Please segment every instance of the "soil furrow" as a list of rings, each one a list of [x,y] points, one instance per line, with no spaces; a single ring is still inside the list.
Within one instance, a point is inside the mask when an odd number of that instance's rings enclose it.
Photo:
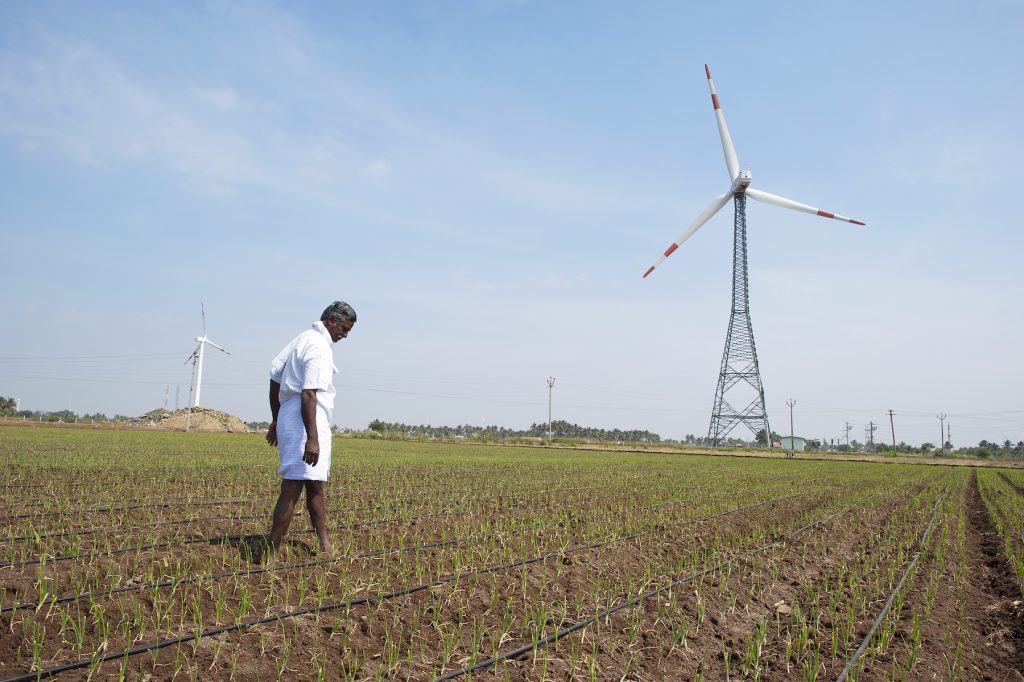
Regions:
[[[971,578],[968,589],[973,592],[971,602],[980,606],[968,616],[968,623],[974,631],[975,656],[967,671],[969,679],[1001,681],[1006,680],[1024,680],[1024,607],[1018,587],[1012,577],[1013,571],[1005,556],[997,530],[983,502],[974,471],[971,477],[967,499],[968,532],[967,547]]]

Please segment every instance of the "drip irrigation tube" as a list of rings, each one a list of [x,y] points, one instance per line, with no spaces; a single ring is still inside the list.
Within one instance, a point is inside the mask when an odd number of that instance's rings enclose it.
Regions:
[[[246,535],[231,535],[218,538],[209,538],[205,537],[150,544],[110,550],[39,558],[4,564],[0,564],[0,570],[14,568],[21,568],[32,565],[81,559],[88,559],[114,556],[131,552],[139,552],[170,547],[197,544],[225,544],[242,539]]]
[[[43,557],[0,564],[0,570],[14,568],[19,568],[46,563],[114,556],[134,552],[138,552],[177,546],[206,543],[213,544],[223,544],[241,539],[245,535],[231,535],[218,538],[197,538],[178,540],[92,552]],[[441,512],[434,514],[429,514],[407,517],[398,516],[381,519],[332,526],[329,530],[338,530],[422,520],[433,518],[453,518],[473,515],[474,512]],[[533,507],[529,502],[501,508],[505,511]],[[656,506],[666,506],[678,501],[669,501]],[[313,532],[307,529],[303,533],[308,534]]]
[[[71,509],[58,511],[0,516],[0,520],[16,520],[32,518],[40,518],[50,516],[58,516],[89,513],[99,513],[134,510],[146,508],[166,508],[188,506],[196,507],[203,506],[212,506],[226,504],[235,504],[250,501],[249,499],[234,499],[200,502],[187,499],[125,506],[87,509]]]
[[[549,645],[612,614],[670,590],[680,585],[685,584],[719,571],[742,559],[784,544],[787,540],[781,539],[741,553],[729,559],[704,570],[670,582],[662,586],[609,608],[550,635],[533,643],[525,645],[480,662],[436,677],[433,682],[439,682],[452,679],[488,668],[502,661],[517,658],[536,649],[545,648]],[[850,507],[799,528],[788,535],[786,539],[791,539],[808,528],[819,525],[850,510]]]
[[[13,520],[75,514],[120,511],[151,507],[159,508],[175,506],[195,506],[244,501],[246,500],[228,500],[221,502],[216,501],[201,503],[194,503],[187,499],[161,501],[157,503],[141,503],[131,506],[117,506],[94,508],[41,511],[19,514],[0,515],[0,520]],[[536,491],[531,495],[538,496],[567,492],[590,492],[596,488],[564,486]],[[459,498],[453,501],[478,501],[492,499],[500,500],[503,495],[478,496]],[[364,491],[355,491],[345,488],[346,497],[350,498]],[[364,509],[381,508],[382,503],[359,508]],[[408,489],[410,493],[430,486],[417,486],[413,489]],[[637,493],[642,492],[642,488],[637,488],[630,491]],[[613,486],[607,484],[596,489],[608,488]],[[380,492],[379,486],[371,491]],[[201,499],[202,495],[196,494],[196,498]],[[270,490],[268,494],[276,491]],[[385,488],[392,492],[391,488]],[[166,480],[160,483],[165,484]]]
[[[35,518],[62,514],[87,513],[130,510],[148,507],[165,508],[177,506],[205,506],[241,502],[248,500],[229,500],[198,503],[177,500],[145,505],[88,509],[68,510],[57,512],[0,516],[0,520]],[[192,520],[171,521],[135,526],[79,530],[50,531],[40,534],[26,534],[21,536],[5,538],[0,537],[0,541],[23,541],[72,535],[82,535],[121,530],[132,530],[150,526],[183,524]],[[459,502],[501,501],[508,496],[498,495],[496,496],[481,496],[470,498],[459,498]],[[596,488],[557,488],[541,491],[538,495],[566,490],[590,492],[612,486],[600,486]],[[382,504],[374,504],[363,507],[348,507],[349,512],[370,511],[387,507]],[[588,496],[588,500],[624,497],[640,492],[635,490],[625,494],[595,498]],[[509,508],[516,508],[530,505],[534,503],[528,500]],[[231,520],[228,518],[214,518],[208,520]],[[246,519],[257,517],[240,517]],[[207,519],[193,519],[197,521]],[[693,492],[692,488],[686,490]]]
[[[416,547],[391,550],[378,550],[372,553],[350,556],[342,556],[328,559],[269,567],[265,567],[192,576],[178,580],[167,580],[146,584],[113,587],[74,594],[68,594],[31,603],[27,602],[0,607],[0,614],[26,609],[34,610],[52,604],[72,602],[91,597],[106,596],[125,592],[172,587],[184,584],[193,584],[207,580],[215,580],[230,577],[242,576],[330,564],[340,561],[367,558],[374,558],[391,553],[420,549],[427,549],[446,545],[463,543],[475,538],[489,538],[481,533],[464,538],[447,541],[437,541]],[[705,517],[683,520],[683,524],[704,522],[718,517],[772,502],[808,494],[801,494],[778,497],[770,500],[720,512]],[[636,538],[656,532],[659,529],[652,529],[630,536]],[[523,531],[514,531],[513,535]]]
[[[837,678],[835,682],[844,682],[860,657],[867,648],[875,633],[891,607],[896,596],[903,588],[905,582],[918,561],[924,548],[937,516],[939,505],[945,495],[945,491],[936,502],[931,519],[918,544],[918,549],[903,575],[870,628],[861,644]]]
[[[15,542],[36,541],[51,538],[66,538],[70,536],[88,536],[102,532],[109,533],[171,525],[182,525],[207,521],[248,521],[259,518],[265,518],[264,513],[257,516],[200,516],[182,519],[127,525],[85,528],[79,529],[47,531],[5,538],[0,535],[0,542]],[[368,511],[381,508],[385,505],[369,505],[366,507],[346,508],[347,512]],[[628,497],[626,494],[618,496],[607,496],[600,498],[587,498],[588,503],[597,500],[609,500]],[[781,487],[779,484],[757,488],[750,488],[749,492],[753,493]],[[505,496],[495,496],[474,498],[470,501],[496,500],[500,502]],[[518,509],[533,504],[530,502],[524,502],[517,505],[506,507],[504,509]],[[424,518],[423,516],[405,517],[410,520]],[[294,515],[301,516],[303,511],[297,508]],[[390,517],[399,520],[403,517]],[[656,503],[647,507],[656,507]],[[441,515],[452,515],[450,512]],[[334,526],[338,528],[348,526]]]
[[[513,562],[493,565],[477,569],[458,572],[436,580],[382,594],[368,595],[340,602],[279,613],[261,618],[209,629],[158,641],[88,659],[60,665],[8,678],[0,682],[26,682],[50,677],[73,670],[85,668],[118,659],[127,658],[175,645],[301,616],[322,613],[395,599],[472,576],[500,572],[542,562],[570,553],[590,550],[616,543],[635,539],[650,532],[626,536],[552,552]],[[729,511],[731,513],[793,497],[804,496],[812,493],[799,493],[750,505],[745,505]],[[701,518],[693,520],[694,524],[708,519]],[[708,517],[718,517],[721,513]]]
[[[226,521],[245,521],[266,518],[266,514],[244,516],[196,517],[190,518],[155,522],[125,526],[116,526],[105,528],[92,528],[77,530],[58,531],[4,538],[0,536],[0,542],[34,541],[44,539],[74,536],[83,536],[101,533],[109,533],[120,532],[165,526],[186,525],[193,523],[200,523]],[[301,510],[295,510],[295,516],[301,515]]]
[[[25,610],[34,610],[47,606],[77,601],[88,598],[108,596],[127,592],[144,591],[155,589],[172,588],[232,577],[241,577],[294,569],[321,566],[344,561],[379,558],[391,554],[443,547],[468,542],[472,537],[463,539],[434,541],[422,545],[375,551],[353,555],[348,555],[297,563],[256,567],[244,570],[213,573],[189,576],[181,579],[171,579],[152,583],[133,585],[126,585],[76,594],[69,594],[43,600],[39,602],[15,604],[0,608],[0,614]]]

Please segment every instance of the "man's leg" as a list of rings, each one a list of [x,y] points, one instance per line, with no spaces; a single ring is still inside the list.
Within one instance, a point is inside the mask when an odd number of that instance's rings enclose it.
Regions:
[[[332,547],[326,531],[326,512],[324,494],[324,481],[305,481],[306,502],[311,521],[320,543],[321,551],[325,553],[331,553]]]
[[[274,550],[278,549],[288,528],[294,512],[294,508],[303,489],[303,481],[283,479],[281,483],[281,491],[273,515],[270,543]]]

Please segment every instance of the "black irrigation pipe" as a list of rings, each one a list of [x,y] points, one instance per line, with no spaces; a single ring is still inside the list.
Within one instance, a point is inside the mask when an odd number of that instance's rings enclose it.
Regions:
[[[0,515],[0,520],[35,519],[50,516],[135,510],[145,508],[168,508],[186,506],[211,506],[249,501],[245,499],[234,499],[200,502],[193,502],[186,498],[155,503],[138,504],[129,506],[77,509],[21,514]],[[587,493],[614,486],[608,485],[594,488],[580,487],[567,487],[547,489],[532,493],[533,496],[549,495],[553,493],[568,491]],[[490,495],[459,498],[451,501],[464,502],[476,502],[492,500],[500,501],[509,496],[505,495]],[[383,508],[387,506],[383,504],[372,504],[362,507],[352,508],[348,511],[366,511]],[[633,494],[640,494],[644,491],[638,487],[619,495],[623,497]],[[34,539],[36,535],[27,535],[15,538],[7,538],[11,540],[19,540]],[[695,491],[697,488],[688,488],[687,491]],[[529,499],[522,504],[531,503]]]
[[[321,613],[376,603],[405,596],[472,576],[500,572],[538,563],[570,553],[589,550],[616,543],[635,539],[652,531],[621,537],[566,549],[508,563],[489,566],[482,568],[458,572],[432,581],[386,593],[365,596],[330,604],[284,612],[261,618],[209,629],[200,632],[162,640],[88,659],[56,666],[8,678],[0,682],[25,682],[52,677],[59,674],[145,653],[188,642],[306,615]],[[732,513],[793,497],[804,496],[812,493],[805,492],[744,506],[692,521],[698,523],[728,513]]]
[[[190,576],[180,579],[171,579],[147,584],[125,585],[76,594],[68,594],[36,602],[16,604],[0,607],[0,614],[25,610],[37,610],[46,606],[79,601],[87,598],[102,597],[128,592],[145,591],[156,589],[173,588],[233,577],[241,577],[301,568],[306,568],[327,565],[344,561],[379,558],[391,554],[443,547],[467,542],[477,536],[462,539],[433,541],[422,545],[379,550],[353,555],[346,555],[298,563],[256,567],[237,571],[229,571]]]
[[[185,499],[125,506],[87,509],[74,509],[46,512],[0,516],[0,520],[14,520],[89,513],[99,513],[134,510],[146,508],[168,508],[188,506],[213,506],[227,504],[234,504],[249,501],[248,499],[233,499],[209,501],[196,501]]]
[[[0,607],[0,614],[28,609],[36,610],[48,605],[76,601],[87,598],[110,595],[124,592],[173,587],[184,584],[195,584],[203,581],[242,576],[329,564],[345,560],[368,558],[375,558],[390,553],[407,551],[404,547],[391,550],[376,550],[370,553],[348,556],[342,556],[316,561],[257,568],[193,576],[177,580],[168,580],[152,583],[129,586],[109,587],[88,592],[64,595],[31,603],[27,602],[18,604]],[[702,522],[743,509],[759,506],[764,504],[810,493],[784,496],[699,518],[695,520],[687,519],[680,522],[684,524]],[[465,543],[475,538],[489,537],[482,534],[475,534],[465,538],[448,541],[437,541],[408,549],[426,549],[445,545]],[[638,537],[656,532],[657,529],[650,529],[631,536]],[[515,535],[532,528],[527,528],[509,533]],[[532,529],[540,528],[536,525]]]
[[[250,516],[195,517],[184,519],[161,521],[143,524],[74,530],[50,531],[10,537],[0,537],[0,542],[32,541],[57,537],[80,536],[102,533],[109,533],[164,526],[185,525],[191,523],[214,521],[251,520],[264,517],[266,515]],[[643,491],[633,491],[619,495],[598,497],[599,498],[588,497],[587,501],[625,498]],[[380,504],[357,508],[347,508],[348,512],[365,511],[379,509],[385,506]],[[471,501],[490,500],[502,501],[503,495],[475,498]],[[507,507],[498,507],[497,509],[511,509],[518,508],[532,504],[532,502],[524,502],[517,506]],[[591,491],[612,486],[602,486],[598,488],[585,489],[581,488],[575,490]],[[301,516],[301,509],[296,509],[295,516]],[[407,519],[418,519],[424,517],[405,517]],[[695,492],[698,490],[690,488],[686,492]],[[816,482],[824,479],[815,479],[809,482]],[[763,488],[751,489],[751,491],[763,490]],[[391,517],[400,521],[403,517]],[[460,498],[460,503],[467,500]]]
[[[342,487],[347,497],[357,497],[363,494],[386,492],[393,496],[395,489],[390,480],[381,480],[375,486],[357,489],[347,486]],[[105,509],[83,509],[47,512],[17,515],[1,515],[0,519],[12,519],[68,513],[112,511]],[[589,490],[582,486],[564,486],[532,492],[536,496],[566,491],[584,491]],[[158,483],[163,485],[170,481],[176,480],[189,485],[194,485],[194,481],[183,479],[173,479],[157,477],[150,479],[132,479],[136,483]],[[400,493],[414,493],[426,490],[437,491],[437,486],[432,484],[422,484],[398,489]],[[460,501],[495,498],[492,496],[474,496],[459,498]],[[267,490],[277,490],[276,481],[272,483],[268,481]],[[633,489],[638,492],[642,491],[643,487],[637,487]],[[598,488],[610,488],[613,484],[609,484]],[[98,483],[110,483],[110,481],[102,481]],[[11,487],[13,491],[19,487]],[[85,485],[83,484],[68,484],[72,485]]]
[[[186,506],[191,503],[187,498],[135,506],[109,507],[61,510],[15,514],[0,515],[0,520],[10,520],[79,513],[92,513],[127,510],[140,508],[144,506],[155,507],[178,506]],[[615,487],[610,484],[593,488],[589,488],[581,486],[566,486],[540,490],[530,493],[535,496],[547,495],[558,492],[571,491],[588,492],[595,489]],[[343,493],[348,498],[356,497],[368,491],[380,492],[382,487],[354,490],[346,486]],[[494,495],[461,497],[452,501],[476,501],[492,499],[501,499],[507,495]],[[427,484],[398,490],[403,493],[407,492],[411,493],[424,489],[437,489]],[[167,479],[154,478],[151,482],[167,483]],[[268,492],[276,492],[276,485],[267,486]],[[630,490],[636,493],[643,492],[643,487],[637,487]],[[391,487],[385,487],[386,491],[393,496],[395,489]],[[383,506],[384,505],[368,505],[365,509]],[[197,493],[196,498],[201,499],[201,495]],[[183,483],[192,483],[183,479]],[[228,500],[225,502],[233,502],[236,500]]]
[[[56,484],[52,478],[49,483],[21,483],[15,478],[13,483],[0,484],[0,491],[16,491],[43,488],[58,489],[88,486],[99,488],[106,487],[115,482],[123,482],[112,477],[102,478],[96,477],[86,481],[62,481]],[[132,482],[136,484],[176,482],[193,485],[195,481],[183,476],[157,475],[133,477]],[[360,481],[367,486],[360,489],[346,488],[360,492],[384,489],[392,490],[396,479],[390,478]],[[432,483],[424,483],[413,486],[402,487],[402,491],[412,491],[432,487]],[[175,468],[166,470],[170,472],[180,472],[182,469]],[[272,481],[268,480],[268,484],[272,485]],[[80,479],[86,476],[78,475]]]
[[[910,573],[918,562],[934,523],[937,516],[939,505],[945,495],[945,491],[936,502],[931,519],[918,544],[918,549],[895,588],[890,595],[882,609],[872,624],[866,636],[838,677],[835,682],[844,682],[855,665],[868,646],[878,628],[888,613],[897,594],[902,591],[904,585]]]
[[[497,655],[481,662],[435,677],[433,682],[448,680],[489,668],[500,662],[517,658],[529,652],[543,648],[567,636],[623,609],[628,608],[683,584],[689,583],[719,571],[742,559],[782,545],[800,533],[814,526],[820,525],[852,509],[848,507],[824,518],[806,525],[790,533],[786,539],[777,540],[739,554],[728,560],[719,563],[702,571],[671,581],[664,585],[611,607],[535,642]]]
[[[154,522],[124,526],[116,526],[104,528],[94,528],[75,530],[48,532],[4,538],[0,535],[0,542],[8,542],[31,541],[61,537],[91,535],[101,533],[111,533],[165,526],[187,525],[193,523],[228,521],[245,521],[259,519],[265,519],[269,516],[265,513],[260,515],[234,516],[195,517],[189,518]],[[301,516],[301,510],[296,509],[294,515]]]
[[[180,539],[171,541],[99,551],[44,557],[10,562],[0,565],[0,570],[15,568],[22,568],[33,565],[83,559],[90,559],[178,546],[207,543],[224,545],[244,538],[248,535],[231,535],[214,538],[205,537],[201,538]],[[338,530],[415,521],[432,518],[451,518],[469,516],[479,512],[465,511],[467,512],[443,512],[407,517],[398,516],[381,519],[332,526],[329,530]],[[534,506],[529,502],[486,511],[509,511]],[[671,500],[660,504],[662,506],[685,502],[675,500]],[[310,534],[312,530],[306,530],[302,533]]]
[[[42,563],[94,558],[181,545],[196,544],[203,541],[199,539],[185,539],[132,547],[126,547],[100,552],[81,553],[10,562],[0,565],[0,569],[23,567]],[[200,521],[251,520],[262,518],[262,516],[240,516],[236,517],[208,517],[178,521],[161,522],[125,527],[117,527],[79,531],[67,531],[42,535],[28,535],[2,540],[9,541],[21,541],[72,535],[83,535],[120,530],[130,530],[163,525],[183,525]],[[468,516],[475,512],[441,512],[408,517],[396,516],[372,521],[335,525],[332,530],[398,523],[434,518],[444,518]],[[506,511],[531,507],[532,501],[488,510],[486,511]],[[148,507],[160,507],[185,506],[189,503],[177,504],[165,503],[118,508],[124,510]],[[654,508],[683,502],[679,500],[668,500],[644,506],[636,509]],[[229,500],[193,504],[193,506],[205,506],[238,502],[243,500]],[[565,490],[586,490],[582,488],[563,487],[545,490],[538,494],[543,494]],[[220,538],[221,544],[237,540],[243,536],[228,536]],[[608,496],[595,499],[610,499],[627,497],[635,491],[616,496]],[[754,489],[747,492],[785,487],[785,484]],[[380,508],[385,505],[372,505],[355,511],[363,511]],[[111,511],[112,509],[74,510],[79,513],[91,511]],[[473,499],[503,499],[501,495]],[[802,483],[819,482],[826,479],[818,478]],[[217,538],[205,538],[212,544],[217,542]],[[694,492],[699,488],[686,488],[687,492]],[[22,515],[14,518],[26,518],[33,515]],[[48,514],[73,513],[69,512],[52,512]],[[790,485],[801,481],[789,481]],[[299,516],[301,512],[297,511],[295,515]]]
[[[5,490],[20,491],[28,489],[45,488],[51,488],[55,485],[52,483],[31,483],[21,484],[14,482],[0,486],[0,490]],[[96,485],[100,483],[107,483],[110,481],[79,481],[77,482],[67,482],[61,483],[61,488],[68,487],[79,487],[83,486]]]
[[[46,557],[0,564],[0,569],[17,568],[46,563],[114,556],[134,552],[139,552],[178,546],[207,543],[222,545],[241,540],[252,534],[223,536],[216,538],[203,538],[181,539],[172,541],[92,552]],[[370,521],[334,525],[329,530],[339,530],[423,520],[433,518],[449,518],[471,516],[475,512],[441,512],[434,514],[430,514],[407,517],[392,517]],[[637,508],[642,509],[680,504],[688,502],[681,500],[669,500],[664,502]],[[501,512],[532,507],[531,502],[501,508]],[[748,491],[753,492],[777,489],[784,486],[775,485]],[[305,534],[311,534],[313,530],[300,531]],[[825,479],[813,479],[819,481]],[[255,519],[261,517],[249,517]]]
[[[203,537],[199,538],[180,539],[164,542],[99,551],[44,557],[0,564],[0,569],[21,568],[32,565],[101,557],[107,557],[134,552],[138,552],[192,544],[225,544],[243,539],[251,534],[222,536],[218,538]],[[390,517],[369,521],[334,525],[328,530],[339,530],[379,525],[383,525],[439,517],[455,517],[471,515],[471,512],[461,512],[457,513],[441,512],[441,513],[408,517]],[[239,517],[247,520],[265,518],[265,516],[252,516],[250,517]],[[529,502],[524,504],[505,509],[512,509],[529,506]],[[308,535],[313,531],[308,529],[300,532]]]
[[[209,538],[205,537],[179,540],[171,542],[156,543],[109,550],[31,559],[17,562],[11,562],[4,564],[0,564],[0,570],[15,568],[21,568],[33,565],[83,559],[90,559],[104,557],[109,557],[132,552],[139,552],[170,547],[197,544],[228,544],[233,541],[243,540],[248,535],[231,535],[218,538]]]

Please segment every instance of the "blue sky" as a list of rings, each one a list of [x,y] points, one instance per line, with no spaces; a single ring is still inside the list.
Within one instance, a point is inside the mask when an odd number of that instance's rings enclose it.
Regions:
[[[954,443],[1024,438],[1021,287],[1021,220],[1011,200],[1024,144],[1019,126],[1022,2],[795,3],[747,6],[741,13],[682,3],[493,1],[458,3],[0,3],[0,226],[3,241],[5,333],[0,338],[0,393],[34,409],[140,414],[189,389],[187,358],[201,329],[200,302],[206,305],[209,336],[233,353],[208,357],[202,402],[249,419],[266,419],[266,365],[274,354],[336,297],[350,301],[361,317],[350,338],[336,346],[339,425],[360,428],[374,418],[415,423],[483,423],[522,427],[547,419],[547,376],[555,376],[555,418],[611,428],[648,428],[666,437],[706,434],[728,317],[731,257],[731,205],[722,211],[645,281],[640,276],[701,209],[729,186],[703,69],[709,63],[743,168],[751,170],[755,187],[866,221],[864,229],[752,202],[748,208],[751,310],[773,429],[788,433],[787,398],[796,399],[796,432],[811,437],[864,436],[864,425],[895,409],[898,441],[936,441],[939,412],[949,413]]]

